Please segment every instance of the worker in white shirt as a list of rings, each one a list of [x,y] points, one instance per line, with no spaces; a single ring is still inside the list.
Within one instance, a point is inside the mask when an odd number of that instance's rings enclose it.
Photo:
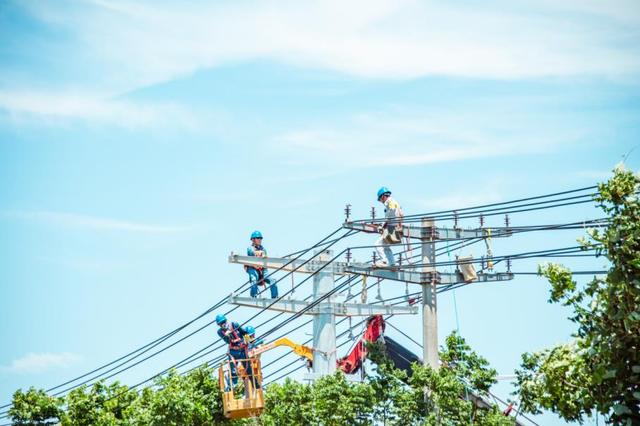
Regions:
[[[382,225],[382,235],[375,243],[379,259],[375,264],[376,267],[386,267],[395,265],[394,255],[390,245],[401,243],[402,223],[403,212],[398,202],[391,197],[391,191],[386,187],[381,187],[377,193],[377,198],[385,207],[385,221]]]

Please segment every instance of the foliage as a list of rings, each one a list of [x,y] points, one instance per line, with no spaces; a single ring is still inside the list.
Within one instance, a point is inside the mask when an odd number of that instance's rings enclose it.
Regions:
[[[9,412],[10,417],[15,425],[31,425],[35,426],[57,424],[62,412],[61,408],[64,402],[62,398],[58,398],[47,395],[43,390],[37,390],[31,387],[26,393],[21,390],[16,391],[13,396],[13,404]]]
[[[496,406],[486,409],[478,409],[471,399],[484,395],[495,382],[497,372],[490,368],[487,361],[472,351],[463,338],[455,332],[448,336],[440,354],[444,366],[436,370],[420,364],[413,364],[409,373],[396,369],[385,355],[383,348],[378,345],[369,345],[370,358],[374,361],[376,374],[368,379],[375,392],[376,403],[373,419],[380,423],[392,425],[466,425],[472,423],[476,425],[512,425],[513,421],[501,413]]]
[[[72,391],[66,396],[67,409],[65,415],[60,419],[63,426],[71,425],[78,426],[107,426],[121,424],[125,416],[125,411],[137,395],[126,386],[121,385],[117,382],[107,386],[102,382],[98,382],[89,389],[83,386]]]
[[[281,384],[276,383],[269,385],[268,390],[265,394],[265,411],[260,419],[263,425],[273,426],[277,426],[281,424],[294,425],[301,425],[312,424],[314,419],[313,410],[312,386],[287,379]]]
[[[370,344],[368,350],[375,367],[362,383],[350,381],[340,372],[308,384],[288,380],[280,384],[269,384],[265,392],[265,410],[259,418],[233,421],[223,418],[220,392],[214,371],[206,366],[182,376],[173,371],[155,381],[155,385],[139,393],[117,383],[109,385],[99,382],[90,388],[82,387],[71,392],[63,399],[50,398],[42,391],[29,390],[30,403],[19,405],[25,394],[18,391],[14,400],[16,413],[21,409],[22,417],[13,416],[15,424],[47,424],[31,422],[35,415],[47,407],[52,410],[44,420],[59,418],[62,425],[132,426],[253,424],[269,426],[284,425],[323,425],[327,426],[350,425],[467,425],[492,426],[513,425],[512,421],[495,407],[479,409],[471,400],[472,394],[481,395],[495,382],[496,371],[488,367],[487,361],[473,352],[460,336],[454,334],[448,337],[441,354],[445,366],[436,371],[415,363],[409,373],[396,369],[387,357],[382,344]],[[60,409],[66,403],[66,411]]]
[[[128,416],[132,425],[167,426],[192,425],[197,426],[215,424],[223,424],[227,421],[222,414],[221,395],[213,369],[202,367],[183,376],[172,370],[168,375],[158,378],[155,383],[157,389],[146,388],[127,410]]]
[[[539,272],[551,283],[550,302],[560,303],[574,312],[570,318],[577,326],[572,342],[532,354],[524,354],[521,368],[517,373],[518,392],[525,410],[532,413],[545,409],[552,410],[568,421],[581,421],[595,410],[608,417],[609,421],[616,424],[640,424],[640,203],[638,199],[640,177],[618,166],[608,182],[599,185],[599,194],[594,198],[610,219],[608,226],[602,231],[588,230],[589,238],[579,240],[584,247],[594,249],[610,261],[611,266],[605,278],[595,278],[583,286],[576,284],[568,268],[555,264],[542,265]]]

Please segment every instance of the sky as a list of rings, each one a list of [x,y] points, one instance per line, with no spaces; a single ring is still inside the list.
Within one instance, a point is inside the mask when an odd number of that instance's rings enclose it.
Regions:
[[[344,204],[352,203],[354,217],[367,217],[379,186],[388,186],[407,214],[464,207],[590,186],[605,179],[622,159],[634,171],[640,165],[640,7],[635,1],[444,1],[195,2],[71,1],[46,2],[2,0],[0,4],[0,338],[0,405],[18,388],[53,386],[90,370],[152,340],[199,314],[245,281],[243,269],[226,261],[230,251],[243,252],[253,229],[262,230],[270,255],[280,255],[309,247],[342,224]],[[570,340],[573,327],[564,308],[547,303],[549,287],[541,277],[521,276],[508,283],[471,285],[439,299],[439,340],[455,329],[504,376],[512,375],[523,353]],[[519,235],[493,243],[496,255],[571,246],[583,231]],[[116,378],[130,384],[152,375],[216,338],[214,328]],[[579,221],[602,216],[598,209],[585,205],[514,215],[512,224],[523,225]],[[562,260],[576,269],[604,268],[604,260]],[[414,318],[394,318],[392,323],[419,338]],[[402,284],[389,283],[381,289],[385,297],[404,293]],[[560,425],[564,422],[549,413],[536,417],[541,424]],[[514,270],[535,271],[538,260],[516,262]],[[372,242],[372,236],[358,236],[334,248]],[[502,380],[495,389],[499,397],[508,398],[511,386]],[[242,307],[233,318],[243,322],[256,312]],[[298,328],[290,337],[303,342],[312,329]],[[484,255],[480,245],[459,254]],[[358,260],[369,260],[370,252],[353,253]],[[391,329],[389,335],[419,351]],[[503,218],[493,217],[488,225],[501,226]]]

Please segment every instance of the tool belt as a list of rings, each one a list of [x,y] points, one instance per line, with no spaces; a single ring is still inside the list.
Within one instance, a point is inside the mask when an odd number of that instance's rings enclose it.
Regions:
[[[386,227],[383,229],[382,238],[383,241],[388,244],[400,244],[402,241],[403,232],[402,231],[402,226],[395,225],[390,232]]]

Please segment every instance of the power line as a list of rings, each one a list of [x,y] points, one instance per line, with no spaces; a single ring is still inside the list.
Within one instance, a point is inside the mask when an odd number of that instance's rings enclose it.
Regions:
[[[104,375],[142,355],[173,336],[185,328],[214,310],[218,309],[228,301],[227,296],[213,306],[195,318],[172,331],[149,343],[111,362],[57,386],[47,390],[47,392],[54,390],[88,376],[94,373],[119,362],[131,356],[131,358],[103,373],[83,383],[84,385],[89,381]],[[546,198],[573,193],[595,188],[596,187],[588,187],[574,190],[509,201],[508,202],[496,203],[454,210],[447,210],[435,213],[457,212],[449,217],[468,218],[472,214],[482,213],[481,211],[471,211],[483,208],[504,205],[508,205],[531,200]],[[545,204],[551,204],[563,201],[580,199],[594,194],[583,194],[583,195],[514,206],[510,206],[509,208],[515,209],[524,207],[539,206]],[[213,323],[210,322],[194,332],[161,350],[122,370],[107,377],[107,379],[126,370],[158,354],[182,341],[209,326]],[[325,241],[336,233],[341,229],[339,228],[318,243],[306,250],[295,252],[287,256],[296,255],[300,253],[305,253],[318,246],[328,244],[332,245],[352,234],[347,233],[341,237],[329,241]],[[527,211],[558,207],[568,205],[590,202],[590,200],[582,200],[562,204],[548,205],[529,209],[521,210],[502,211],[494,214],[502,214],[512,212]],[[295,316],[284,321],[280,326],[284,326],[303,314],[299,313],[300,315]],[[298,256],[267,276],[271,276],[280,270],[284,267],[300,257]],[[247,321],[250,321],[254,319],[271,305],[270,305],[253,316]],[[294,272],[297,268],[277,280],[274,284],[277,283]],[[241,291],[251,281],[247,281],[235,291]],[[507,207],[497,209],[486,209],[484,213],[506,209]],[[467,215],[461,216],[456,213],[460,211],[470,211]],[[334,292],[338,291],[348,284],[348,282],[340,285]],[[308,277],[292,289],[297,288],[311,277]],[[412,215],[405,218],[411,219],[415,217],[421,217],[424,215]],[[269,334],[280,327],[275,327],[268,332]],[[11,406],[11,404],[0,407],[5,408]],[[237,307],[228,312],[233,312]],[[280,300],[284,295],[277,299]],[[485,214],[486,217],[491,214]]]
[[[131,358],[116,366],[110,369],[107,373],[133,360],[157,346],[182,330],[216,309],[222,307],[228,300],[229,296],[225,296],[224,298],[193,319],[155,340],[119,358],[80,376],[48,389],[44,392],[50,392],[71,383],[75,382],[105,368],[117,363],[131,356]],[[269,277],[281,270],[299,258],[306,253],[318,247],[328,244],[327,240],[337,233],[343,228],[337,228],[317,243],[307,249],[276,270],[266,276]],[[186,339],[185,337],[161,350],[128,367],[117,372],[116,374],[123,372],[158,354],[180,342]],[[65,389],[64,391],[71,390],[88,383],[92,380],[101,378],[106,373],[102,373],[91,378],[78,385]],[[297,269],[312,260],[316,254],[293,270],[289,272],[275,282],[277,283],[291,274]],[[208,324],[200,328],[186,337],[190,337],[213,323],[209,322]],[[244,291],[243,288],[252,281],[249,280],[241,285],[236,291]],[[1,410],[12,406],[12,403],[0,406]],[[331,240],[330,244],[333,245],[345,236],[338,239]],[[114,373],[107,378],[114,377]],[[60,391],[54,395],[61,395]],[[6,414],[6,412],[1,412],[0,415]],[[237,308],[236,306],[232,311]]]
[[[483,209],[490,207],[513,204],[540,199],[547,198],[579,192],[596,189],[598,186],[591,186],[582,188],[547,194],[513,200],[506,201],[474,206],[455,209],[444,210],[426,213],[409,215],[404,216],[405,219],[432,217],[437,217],[438,215],[442,215],[446,213],[467,211],[474,210]],[[353,221],[355,223],[362,223],[371,222],[371,219],[361,219]],[[383,221],[386,219],[382,218],[380,219],[374,219],[374,221]],[[593,195],[592,193],[587,195]]]

